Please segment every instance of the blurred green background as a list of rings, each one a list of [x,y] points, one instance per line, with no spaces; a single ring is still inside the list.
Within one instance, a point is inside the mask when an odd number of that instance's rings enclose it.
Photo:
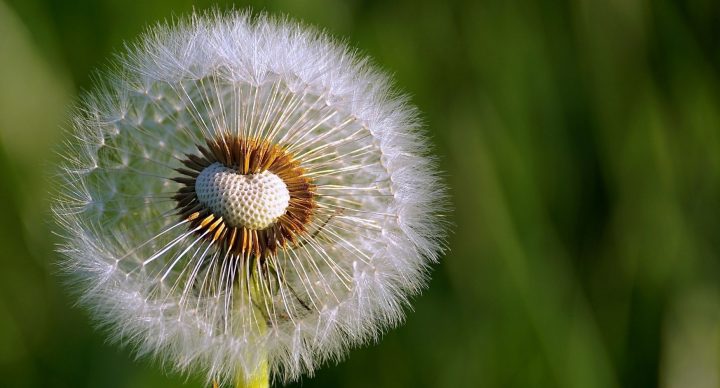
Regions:
[[[380,343],[352,351],[343,363],[328,366],[293,387],[720,387],[720,4],[717,0],[675,1],[606,0],[550,1],[492,0],[449,2],[426,0],[381,1],[287,0],[274,2],[235,3],[235,7],[282,12],[324,28],[374,57],[421,108],[452,192],[454,232],[450,240],[451,251],[435,269],[429,289],[415,300],[405,325],[387,334]],[[104,334],[93,329],[88,314],[74,306],[54,269],[52,225],[48,217],[47,178],[53,169],[52,149],[60,139],[60,127],[79,91],[92,86],[92,74],[149,24],[213,6],[209,2],[104,0],[12,0],[0,3],[0,361],[0,387],[203,387],[198,379],[163,375],[161,366],[104,342]]]

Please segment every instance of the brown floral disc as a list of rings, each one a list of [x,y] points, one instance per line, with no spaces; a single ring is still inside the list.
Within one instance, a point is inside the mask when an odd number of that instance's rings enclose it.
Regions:
[[[305,175],[305,170],[296,159],[282,147],[264,140],[248,139],[234,135],[226,134],[213,139],[206,139],[206,146],[198,146],[200,155],[186,153],[186,159],[182,160],[184,167],[175,170],[182,175],[172,179],[182,185],[173,198],[177,203],[176,207],[179,215],[190,223],[189,227],[218,246],[223,252],[243,257],[256,257],[263,258],[274,253],[280,248],[288,247],[298,243],[303,234],[307,233],[316,205],[315,198],[315,188],[311,178]],[[210,207],[200,201],[196,189],[196,180],[203,170],[216,162],[242,175],[253,175],[268,171],[280,178],[286,185],[290,198],[285,212],[270,225],[260,230],[249,228],[243,225],[231,225],[219,214],[215,214]]]

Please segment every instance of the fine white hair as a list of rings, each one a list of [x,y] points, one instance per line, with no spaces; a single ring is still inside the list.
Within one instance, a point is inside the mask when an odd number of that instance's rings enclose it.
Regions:
[[[226,382],[243,373],[253,373],[265,359],[274,377],[287,382],[312,373],[321,363],[341,358],[350,347],[378,339],[382,333],[401,322],[410,297],[426,286],[429,263],[436,262],[445,247],[446,192],[422,131],[417,111],[367,59],[320,31],[290,20],[239,12],[212,12],[151,28],[118,59],[119,66],[103,74],[97,86],[80,101],[61,154],[64,158],[54,213],[62,229],[63,267],[87,308],[115,341],[132,345],[139,355],[150,354],[175,371],[204,373],[209,378]],[[180,186],[174,179],[186,155],[196,154],[206,139],[231,133],[262,138],[294,154],[316,187],[314,216],[304,236],[271,256],[273,272],[253,293],[236,285],[254,269],[232,254],[221,250],[178,215],[173,196]]]

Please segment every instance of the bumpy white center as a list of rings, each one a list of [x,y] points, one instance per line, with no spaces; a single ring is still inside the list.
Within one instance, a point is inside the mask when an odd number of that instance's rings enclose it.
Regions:
[[[288,188],[282,179],[276,175],[268,171],[256,174],[243,175],[219,163],[213,163],[202,171],[196,179],[195,188],[198,200],[217,215],[222,216],[225,222],[230,226],[243,226],[249,229],[258,230],[264,229],[273,224],[278,218],[284,214],[288,206],[290,198]]]

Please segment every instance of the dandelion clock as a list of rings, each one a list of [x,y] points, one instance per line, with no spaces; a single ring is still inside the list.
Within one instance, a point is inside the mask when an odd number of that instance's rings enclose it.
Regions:
[[[329,360],[339,360],[349,348],[377,339],[383,332],[402,321],[409,298],[426,285],[428,267],[445,248],[442,215],[445,193],[419,125],[416,110],[392,89],[390,80],[363,57],[322,33],[292,21],[242,13],[212,13],[153,28],[127,51],[78,105],[64,146],[59,188],[54,208],[63,240],[63,266],[83,305],[115,341],[130,345],[140,355],[150,355],[178,372],[201,373],[212,385],[268,386],[271,377],[280,383],[295,380]]]

